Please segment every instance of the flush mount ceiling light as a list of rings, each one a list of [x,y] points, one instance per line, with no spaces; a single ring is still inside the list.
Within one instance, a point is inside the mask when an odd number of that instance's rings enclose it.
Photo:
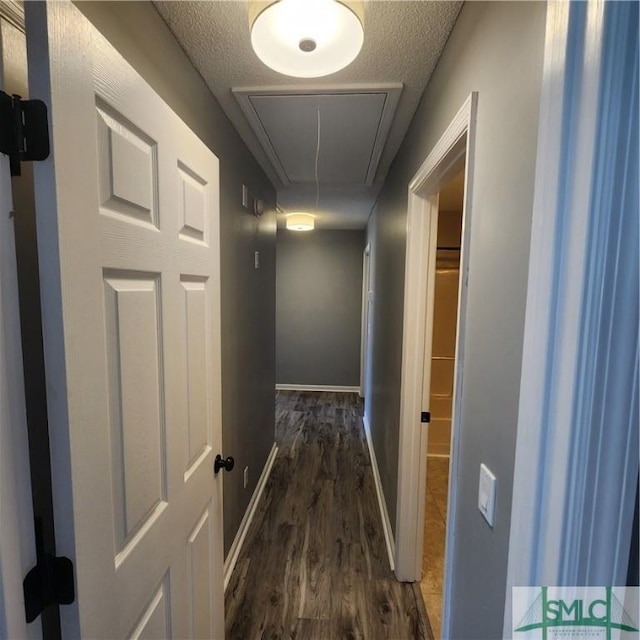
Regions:
[[[287,216],[286,219],[286,226],[287,230],[304,231],[314,230],[314,216],[306,213],[295,213]]]
[[[250,7],[251,40],[254,51],[264,64],[284,75],[306,78],[320,77],[336,72],[351,63],[359,54],[364,38],[362,18],[363,14],[363,1],[331,0],[277,0],[273,1],[251,2]]]

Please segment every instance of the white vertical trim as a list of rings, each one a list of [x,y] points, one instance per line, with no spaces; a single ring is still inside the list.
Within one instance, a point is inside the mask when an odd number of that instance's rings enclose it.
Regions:
[[[371,464],[379,507],[380,511],[385,543],[388,555],[389,564],[392,571],[395,570],[394,552],[395,546],[394,538],[385,499],[376,456],[371,437],[370,425],[366,414],[363,418],[364,428],[371,461]]]
[[[428,439],[428,425],[421,424],[421,411],[430,411],[430,386],[433,322],[435,295],[435,267],[437,248],[438,194],[437,186],[435,192],[422,195],[414,192],[410,194],[407,251],[411,243],[416,250],[411,278],[407,267],[405,286],[405,316],[406,338],[412,341],[412,347],[405,340],[403,347],[402,396],[400,414],[400,439],[401,455],[405,461],[399,460],[399,465],[407,464],[406,455],[411,455],[410,466],[406,471],[400,466],[396,523],[397,541],[396,551],[397,575],[399,579],[420,581],[422,574]],[[406,298],[409,286],[412,291],[410,298]],[[405,362],[409,370],[404,369]]]
[[[366,373],[368,358],[369,334],[368,336],[369,313],[370,279],[370,244],[367,244],[363,253],[363,272],[362,295],[361,324],[361,346],[360,369],[360,397],[366,397]]]
[[[230,549],[224,562],[224,590],[226,591],[244,543],[246,536],[255,516],[256,511],[268,480],[274,463],[277,456],[278,448],[275,441],[263,468],[261,475],[246,510]]]
[[[14,225],[12,214],[13,200],[8,158],[0,154],[0,638],[41,638],[41,622],[39,618],[31,624],[26,624],[22,581],[28,570],[36,564],[35,536],[34,532],[23,367]],[[8,48],[6,14],[8,9],[16,9],[16,5],[12,3],[2,7],[0,24],[0,88],[4,88],[4,66],[9,63],[17,64],[16,51]]]
[[[456,324],[456,338],[451,430],[450,464],[448,490],[448,502],[446,532],[444,587],[443,602],[443,637],[448,637],[450,633],[453,567],[455,563],[454,542],[458,532],[456,519],[458,495],[456,482],[451,480],[458,477],[460,460],[459,451],[461,438],[462,424],[463,365],[465,357],[467,304],[470,261],[471,227],[472,219],[472,200],[475,166],[477,92],[471,95],[468,115],[466,139],[464,191],[459,282],[459,293]]]
[[[437,193],[453,167],[465,157],[465,183],[460,280],[453,402],[450,477],[455,478],[457,474],[462,388],[462,365],[464,353],[465,326],[461,319],[465,317],[469,260],[468,246],[470,235],[472,182],[474,169],[475,129],[477,94],[472,92],[409,184],[405,281],[400,425],[398,495],[396,526],[396,574],[401,581],[416,581],[421,579],[428,431],[420,422],[420,411],[427,410],[429,378],[433,312],[433,282],[437,228]],[[449,620],[450,578],[454,561],[453,543],[456,532],[456,500],[455,483],[450,482],[446,548],[443,635],[447,636]]]
[[[515,466],[507,589],[505,595],[504,637],[511,637],[511,586],[555,584],[625,584],[638,466],[638,15],[637,3],[614,3],[592,0],[586,3],[550,3],[548,8],[540,124]]]
[[[13,221],[9,214],[12,208],[8,158],[1,156],[0,161],[0,637],[13,638],[33,637],[33,625],[26,626],[22,582],[29,566],[35,565],[36,560],[31,503],[25,398],[24,394],[20,328],[18,310],[17,272],[15,258]]]

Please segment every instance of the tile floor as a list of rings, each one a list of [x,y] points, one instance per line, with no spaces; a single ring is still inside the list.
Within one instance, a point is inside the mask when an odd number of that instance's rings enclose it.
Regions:
[[[449,458],[429,456],[427,467],[427,485],[425,509],[425,521],[423,555],[423,577],[420,586],[432,631],[436,640],[441,639],[443,583],[448,488]]]

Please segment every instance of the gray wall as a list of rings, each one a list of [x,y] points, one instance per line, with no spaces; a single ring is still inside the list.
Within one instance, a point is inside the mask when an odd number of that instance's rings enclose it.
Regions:
[[[149,2],[79,2],[77,5],[159,94],[220,159],[220,197],[221,217],[223,446],[225,455],[234,455],[237,469],[224,477],[224,520],[225,554],[231,545],[274,440],[275,422],[274,388],[275,382],[275,191],[161,18]],[[247,185],[251,193],[267,202],[267,213],[258,220],[241,208],[241,184]],[[243,490],[243,468],[249,465],[249,485]],[[260,270],[254,270],[254,253],[260,251]]]
[[[276,379],[279,384],[288,384],[340,386],[360,386],[361,309],[363,252],[365,245],[365,231],[328,231],[298,232],[279,230],[277,238],[277,250]]]
[[[391,521],[395,523],[398,462],[398,426],[406,230],[407,184],[472,90],[478,92],[476,164],[474,169],[468,297],[460,449],[460,472],[456,479],[458,495],[456,515],[458,525],[452,581],[452,638],[494,639],[502,636],[512,486],[531,221],[540,89],[541,85],[546,7],[545,3],[509,2],[466,2],[391,171],[367,232],[373,249],[374,285],[373,355],[367,387],[373,391],[367,411]],[[483,462],[496,474],[498,485],[495,528],[488,527],[477,508],[479,466]]]

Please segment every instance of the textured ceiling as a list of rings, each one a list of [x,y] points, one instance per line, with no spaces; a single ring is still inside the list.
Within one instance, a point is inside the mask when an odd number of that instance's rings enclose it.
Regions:
[[[403,83],[403,89],[394,119],[380,161],[375,183],[372,187],[361,184],[335,185],[321,182],[316,225],[321,228],[364,228],[380,187],[397,152],[426,85],[449,35],[462,3],[445,1],[368,0],[365,5],[365,39],[361,53],[350,66],[332,75],[312,80],[291,78],[272,71],[259,61],[251,48],[247,1],[210,0],[206,1],[158,1],[154,5],[210,88],[231,121],[278,190],[278,202],[284,210],[304,208],[315,212],[315,186],[308,183],[293,184],[284,188],[230,89],[243,87],[316,88],[358,84]]]

